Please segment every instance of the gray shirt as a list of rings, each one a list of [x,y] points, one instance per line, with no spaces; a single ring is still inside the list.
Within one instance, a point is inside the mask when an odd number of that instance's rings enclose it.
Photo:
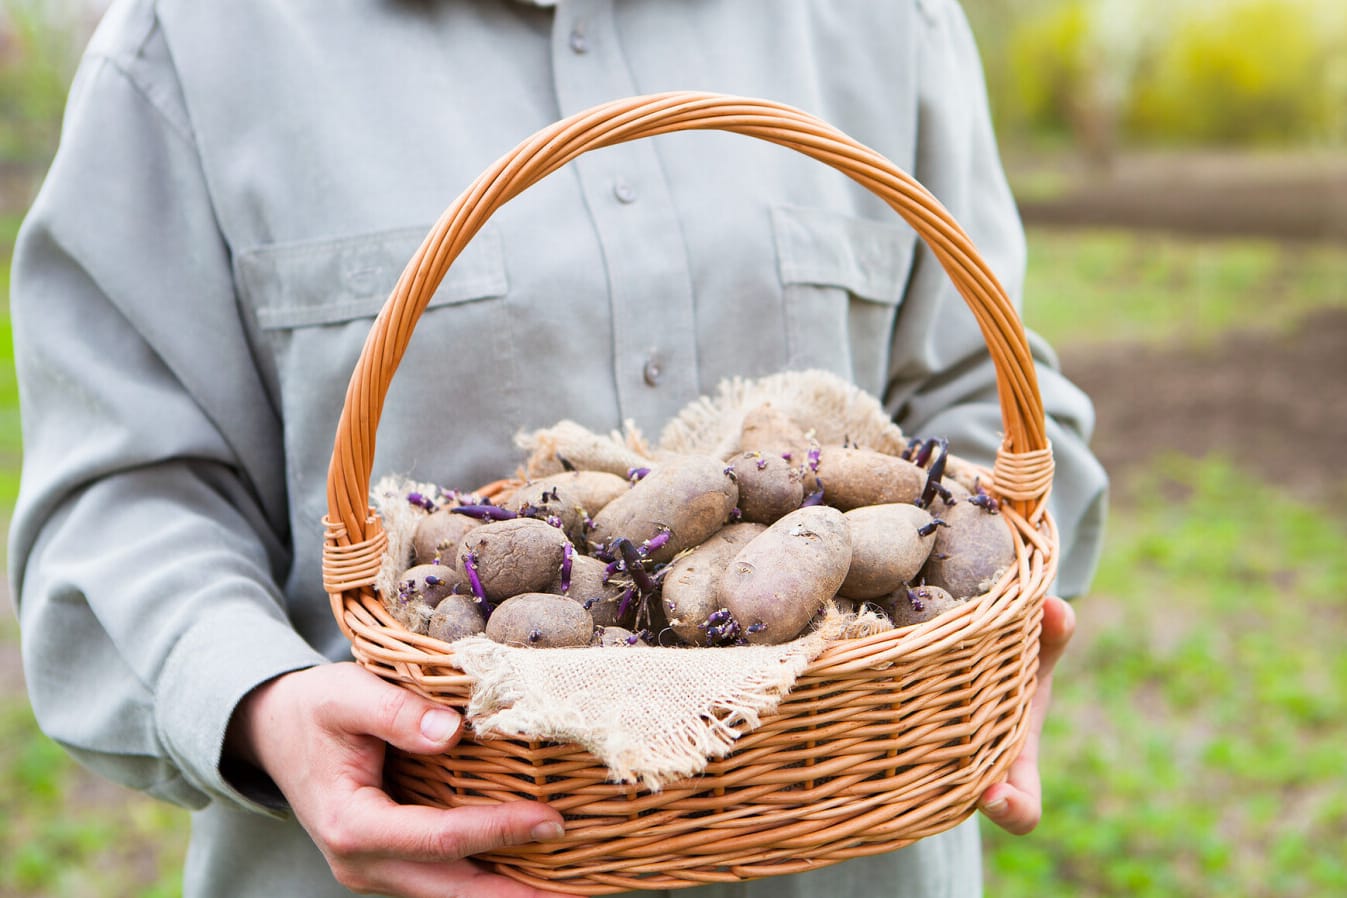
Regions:
[[[671,89],[700,89],[776,99],[818,115],[912,172],[953,212],[1013,294],[1023,277],[1024,237],[996,155],[976,52],[963,14],[951,0],[670,2],[658,0],[560,0],[555,9],[504,0],[240,0],[230,3],[121,0],[107,14],[75,79],[60,148],[16,247],[12,300],[26,458],[10,553],[32,703],[44,729],[84,763],[114,779],[195,810],[187,896],[342,894],[296,823],[221,771],[221,744],[232,709],[253,686],[282,672],[350,655],[330,613],[319,572],[328,456],[347,381],[374,315],[433,220],[482,169],[541,126],[606,99]],[[836,171],[794,152],[738,135],[699,132],[660,137],[590,153],[501,209],[455,264],[421,321],[383,411],[375,469],[461,487],[486,482],[514,468],[513,433],[570,417],[603,432],[632,419],[648,433],[725,377],[815,366],[837,371],[878,395],[910,434],[949,436],[956,453],[989,461],[1001,427],[990,362],[971,316],[930,254],[888,207]],[[1092,408],[1036,343],[1058,472],[1053,505],[1065,541],[1059,591],[1083,590],[1096,556],[1106,479],[1086,448]],[[967,826],[890,857],[845,863],[813,887],[863,895],[838,883],[866,881],[893,895],[895,878],[928,894],[976,892],[976,834]]]

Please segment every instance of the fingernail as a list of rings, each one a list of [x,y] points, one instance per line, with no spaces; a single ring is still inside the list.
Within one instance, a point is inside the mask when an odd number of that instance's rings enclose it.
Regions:
[[[1006,798],[1002,797],[989,802],[983,806],[984,813],[994,816],[998,816],[1006,810],[1008,803]]]
[[[437,742],[445,741],[457,731],[459,724],[459,715],[452,711],[441,709],[432,709],[424,713],[420,722],[421,734],[428,739]]]
[[[531,836],[534,841],[541,842],[553,841],[561,838],[564,834],[564,828],[561,823],[553,822],[544,822],[534,826],[531,831]]]

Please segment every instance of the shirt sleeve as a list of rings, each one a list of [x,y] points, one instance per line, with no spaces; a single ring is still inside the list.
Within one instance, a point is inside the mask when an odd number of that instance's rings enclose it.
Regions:
[[[83,763],[115,781],[195,809],[216,798],[267,811],[221,776],[221,753],[228,720],[240,698],[267,678],[325,660],[290,625],[278,581],[290,564],[278,420],[251,357],[233,292],[229,253],[216,223],[189,123],[174,79],[154,70],[151,44],[125,56],[90,54],[77,74],[56,160],[19,235],[11,295],[25,455],[9,555],[30,698],[41,727]]]
[[[998,155],[978,52],[963,10],[952,0],[918,0],[924,31],[919,38],[917,156],[914,176],[935,195],[970,236],[977,249],[1020,309],[1025,265],[1025,234]],[[928,247],[921,245],[894,333],[890,378],[885,395],[886,407],[908,434],[947,436],[955,453],[989,466],[1001,441],[1003,429],[992,363],[973,315]],[[1047,417],[1047,434],[1053,449],[1055,476],[1049,507],[1059,528],[1062,549],[1055,592],[1070,597],[1086,591],[1097,564],[1107,501],[1107,476],[1088,446],[1094,422],[1093,406],[1087,397],[1061,374],[1055,354],[1039,336],[1028,334]]]

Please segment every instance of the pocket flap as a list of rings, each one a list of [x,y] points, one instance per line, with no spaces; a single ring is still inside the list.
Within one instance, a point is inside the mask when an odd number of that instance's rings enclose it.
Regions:
[[[772,219],[782,283],[838,286],[863,299],[888,304],[898,304],[905,290],[916,239],[915,232],[904,222],[887,223],[857,218],[826,210],[782,206],[772,209]]]
[[[242,253],[237,262],[241,284],[256,309],[258,324],[264,329],[282,329],[334,323],[357,318],[377,316],[403,271],[431,228],[409,228],[337,239],[263,247]],[[451,266],[428,306],[432,307],[504,296],[508,287],[500,235],[489,224],[478,233]]]

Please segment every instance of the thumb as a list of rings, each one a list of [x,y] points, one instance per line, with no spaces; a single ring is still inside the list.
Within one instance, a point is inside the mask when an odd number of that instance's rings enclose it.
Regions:
[[[341,673],[342,682],[327,684],[330,690],[318,706],[319,721],[332,729],[349,734],[374,736],[406,752],[418,754],[433,754],[441,752],[456,743],[461,732],[462,718],[458,712],[424,698],[405,688],[392,684],[353,664],[333,666],[349,668]]]

